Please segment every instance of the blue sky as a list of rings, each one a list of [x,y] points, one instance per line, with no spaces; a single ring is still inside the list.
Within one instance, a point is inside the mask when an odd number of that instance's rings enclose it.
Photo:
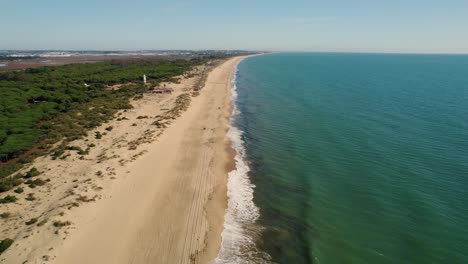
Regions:
[[[319,0],[288,0],[282,1],[268,0],[200,0],[196,1],[138,0],[131,1],[109,0],[0,0],[0,49],[86,49],[107,50],[174,49],[235,49],[313,51],[395,52],[448,53],[468,53],[468,0]]]

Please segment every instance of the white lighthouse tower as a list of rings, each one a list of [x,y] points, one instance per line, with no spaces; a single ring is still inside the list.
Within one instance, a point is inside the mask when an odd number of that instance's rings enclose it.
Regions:
[[[146,75],[143,75],[143,81],[145,85],[147,82]]]

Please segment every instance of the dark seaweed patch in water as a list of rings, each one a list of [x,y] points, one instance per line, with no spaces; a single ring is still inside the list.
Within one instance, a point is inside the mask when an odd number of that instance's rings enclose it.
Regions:
[[[294,260],[294,263],[313,263],[312,257],[309,252],[308,240],[305,235],[297,235],[300,234],[305,234],[306,230],[305,225],[296,219],[292,218],[288,218],[279,213],[271,212],[267,213],[262,210],[262,214],[265,214],[265,219],[269,219],[268,224],[262,219],[258,222],[265,227],[260,240],[256,243],[261,251],[269,252],[274,262],[281,263],[291,263],[291,260]]]
[[[264,228],[256,244],[260,251],[269,253],[275,263],[313,263],[313,258],[310,253],[310,240],[306,237],[311,236],[318,240],[318,234],[314,228],[301,220],[307,219],[307,204],[301,197],[308,190],[307,183],[304,181],[297,185],[272,183],[268,178],[269,172],[269,168],[265,166],[260,157],[252,151],[249,153],[251,172],[251,178],[256,187],[254,194],[254,203],[260,205],[260,218],[256,223]],[[274,203],[279,200],[287,200],[291,208],[285,209],[274,209]],[[245,138],[246,143],[250,141],[247,134]]]

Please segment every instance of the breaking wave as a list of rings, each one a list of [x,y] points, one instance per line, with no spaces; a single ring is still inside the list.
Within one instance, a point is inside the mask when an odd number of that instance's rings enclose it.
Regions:
[[[237,85],[238,65],[237,63],[231,81],[231,94],[232,110],[228,135],[231,142],[231,147],[236,151],[235,162],[235,168],[228,175],[227,191],[228,197],[228,207],[225,214],[224,225],[221,247],[217,257],[212,263],[216,264],[233,263],[271,263],[269,255],[257,249],[255,241],[259,238],[262,228],[256,224],[256,220],[260,217],[259,209],[253,202],[255,186],[251,182],[248,174],[250,170],[247,161],[244,143],[242,139],[242,131],[234,125],[237,118],[241,114],[236,104],[237,100]]]

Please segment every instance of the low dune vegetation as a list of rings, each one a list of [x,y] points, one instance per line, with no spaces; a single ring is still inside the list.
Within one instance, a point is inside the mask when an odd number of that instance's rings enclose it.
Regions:
[[[4,239],[0,241],[0,254],[1,254],[12,245],[14,241],[11,239],[6,238],[8,239]]]

